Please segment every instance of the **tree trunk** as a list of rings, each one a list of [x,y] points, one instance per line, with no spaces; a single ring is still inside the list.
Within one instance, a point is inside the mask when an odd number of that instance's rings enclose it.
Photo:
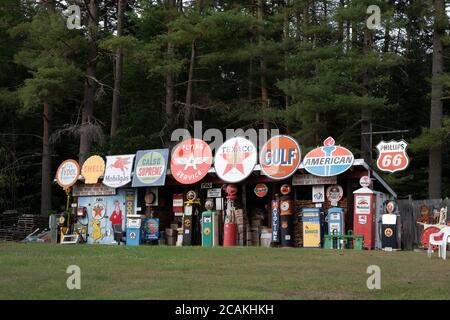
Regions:
[[[98,50],[97,46],[98,26],[98,5],[97,0],[90,0],[89,4],[88,25],[88,33],[89,37],[88,42],[88,59],[85,73],[84,94],[84,104],[82,112],[82,122],[80,135],[79,162],[81,166],[86,159],[91,149],[92,141],[92,134],[90,127],[94,120],[93,116],[95,95],[97,84],[95,80],[96,78],[96,69]]]
[[[194,67],[196,55],[196,40],[194,39],[191,44],[191,53],[189,70],[188,75],[188,80],[186,94],[185,105],[184,126],[187,130],[188,129],[192,119],[191,120],[192,114],[192,92],[194,72]]]
[[[118,126],[119,120],[120,98],[121,84],[122,80],[123,60],[123,48],[118,48],[116,52],[115,69],[115,74],[113,96],[112,108],[111,123],[111,127],[110,136],[113,137],[116,133]],[[117,9],[117,36],[120,37],[123,35],[124,13],[125,6],[124,0],[118,0]]]
[[[361,156],[365,161],[366,163],[371,164],[372,158],[372,135],[363,133],[372,133],[372,111],[370,108],[363,106],[361,112]],[[371,48],[372,36],[370,30],[364,26],[363,50],[363,54],[366,55],[368,54]],[[367,95],[370,95],[369,84],[369,75],[366,71],[363,76],[363,84],[365,88]]]
[[[52,166],[50,137],[52,132],[52,124],[53,108],[47,101],[43,101],[43,125],[42,148],[41,173],[41,209],[40,211],[41,215],[46,216],[52,208]],[[43,3],[49,16],[53,15],[55,11],[54,2],[53,0],[48,0]]]
[[[167,125],[167,129],[170,134],[175,127],[175,115],[174,106],[175,98],[174,75],[170,72],[165,73],[165,89],[166,93],[165,100],[165,109]],[[166,0],[165,3],[168,10],[179,10],[178,4],[177,4],[176,0]],[[170,41],[167,45],[167,55],[170,59],[174,52],[174,45]],[[173,31],[170,26],[168,29],[168,35]]]
[[[191,53],[189,70],[188,75],[188,80],[186,93],[185,108],[184,126],[187,130],[191,122],[195,117],[193,108],[192,107],[193,84],[194,76],[194,71],[196,56],[196,39],[194,38],[191,44]],[[203,0],[197,0],[196,3],[197,12],[201,15],[203,8]]]
[[[430,122],[430,130],[437,130],[442,128],[443,108],[442,98],[443,96],[443,85],[439,78],[444,73],[444,62],[442,38],[445,34],[444,20],[446,19],[445,8],[445,4],[444,0],[434,0],[435,21],[434,24],[433,49],[432,76]],[[429,197],[432,199],[440,199],[442,196],[441,190],[442,184],[442,148],[440,143],[438,143],[429,149],[429,172],[428,185]]]
[[[266,76],[267,74],[267,65],[264,57],[260,57],[260,74],[261,96],[261,104],[263,119],[263,125],[264,129],[269,129],[269,123],[267,120],[267,114],[269,106],[269,101]],[[259,22],[263,22],[264,18],[264,4],[265,6],[264,0],[258,0],[257,7],[257,14]],[[261,33],[259,37],[259,44],[262,45],[263,41],[263,34],[262,36],[263,29],[260,30]]]

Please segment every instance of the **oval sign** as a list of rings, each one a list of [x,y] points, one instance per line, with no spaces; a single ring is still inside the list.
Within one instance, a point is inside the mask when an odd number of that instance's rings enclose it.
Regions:
[[[85,179],[85,184],[94,184],[98,182],[98,178],[103,175],[103,174],[105,170],[105,162],[102,157],[98,156],[99,155],[96,155],[89,157],[84,163],[82,167],[81,172],[83,176]]]
[[[70,188],[72,186],[76,183],[80,174],[80,167],[77,161],[70,159],[61,163],[57,170],[56,175],[56,180],[59,186],[60,186],[64,189]]]
[[[348,170],[353,165],[354,159],[352,152],[345,148],[340,146],[335,146],[335,142],[332,137],[328,137],[324,142],[324,146],[312,150],[303,158],[303,163],[305,170],[314,175],[325,177],[338,175]]]
[[[219,178],[225,182],[234,183],[242,181],[252,173],[257,161],[257,149],[251,141],[241,137],[235,137],[224,142],[218,149],[215,156],[214,163],[216,173]]]
[[[199,139],[190,138],[192,139],[187,139],[181,142],[173,149],[170,166],[172,175],[174,179],[183,184],[193,184],[199,181],[205,177],[212,164],[212,151],[207,143]]]
[[[254,191],[256,195],[257,196],[261,198],[266,196],[268,192],[268,188],[266,184],[261,183],[256,185]]]
[[[297,171],[301,161],[301,152],[300,147],[296,140],[289,136],[283,135],[273,137],[266,142],[260,151],[259,160],[263,173],[273,179],[277,180],[281,180],[289,177]]]

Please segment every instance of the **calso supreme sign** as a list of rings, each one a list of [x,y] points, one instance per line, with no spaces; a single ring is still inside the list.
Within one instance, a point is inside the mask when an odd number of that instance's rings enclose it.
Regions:
[[[396,141],[392,140],[388,142],[382,141],[376,146],[378,152],[377,167],[382,171],[394,173],[394,172],[403,170],[407,168],[409,164],[409,158],[406,152],[407,144],[404,140]]]

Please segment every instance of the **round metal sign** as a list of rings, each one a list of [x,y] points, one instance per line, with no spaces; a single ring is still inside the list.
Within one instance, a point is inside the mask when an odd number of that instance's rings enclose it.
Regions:
[[[360,178],[359,182],[362,188],[363,187],[369,187],[371,184],[371,180],[369,176],[364,176]]]
[[[252,173],[257,161],[257,149],[251,141],[241,137],[236,137],[228,140],[219,147],[214,160],[214,165],[217,176],[223,181],[231,183],[236,183],[241,181],[248,177]]]
[[[343,188],[339,185],[332,185],[327,188],[326,193],[327,198],[331,203],[332,206],[337,206],[339,200],[340,201],[342,199],[343,195]]]
[[[254,191],[256,195],[257,196],[261,198],[266,196],[268,192],[268,188],[266,184],[261,183],[256,185]]]
[[[260,152],[259,159],[259,164],[260,162],[262,172],[269,177],[276,180],[286,179],[296,172],[301,162],[301,152],[300,147],[296,140],[289,136],[283,135],[273,137],[265,143]]]
[[[190,138],[192,139],[187,139],[179,143],[173,150],[170,163],[171,173],[174,179],[183,184],[193,184],[204,178],[208,172],[212,164],[212,151],[207,143],[199,139]]]
[[[61,163],[57,170],[56,175],[56,180],[58,184],[59,185],[64,189],[70,188],[72,186],[76,183],[80,174],[80,167],[77,161],[70,159]]]

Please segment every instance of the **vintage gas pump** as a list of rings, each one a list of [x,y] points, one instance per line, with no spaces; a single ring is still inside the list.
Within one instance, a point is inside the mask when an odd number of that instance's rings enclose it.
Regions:
[[[217,246],[219,243],[218,230],[219,232],[218,224],[219,226],[218,213],[212,210],[214,206],[212,199],[208,199],[205,203],[206,210],[202,214],[201,224],[202,226],[202,246],[206,247]]]
[[[398,249],[397,234],[397,207],[397,203],[392,200],[386,200],[383,206],[384,213],[381,217],[382,229],[381,239],[382,249],[387,250]]]
[[[140,245],[141,239],[141,225],[142,219],[141,215],[127,215],[126,222],[126,228],[127,226],[126,234],[127,238],[126,243],[127,246],[136,246]]]
[[[227,198],[227,205],[224,226],[224,235],[223,246],[236,246],[237,229],[237,225],[235,219],[235,199],[237,198],[236,193],[237,195],[238,190],[237,186],[233,184],[229,184],[226,188]]]
[[[322,208],[302,208],[303,233],[303,247],[308,248],[320,248],[322,244],[322,240],[323,234],[322,235],[323,221],[323,216],[324,216]]]
[[[281,186],[280,191],[282,195],[280,202],[280,240],[281,246],[286,247],[293,246],[293,209],[294,205],[291,196],[290,198],[291,188],[289,185],[285,184]]]
[[[375,244],[375,230],[376,208],[376,195],[370,188],[364,187],[353,192],[354,194],[354,234],[358,236],[364,236],[364,247],[370,250],[374,248]]]
[[[200,202],[195,191],[191,190],[187,192],[186,196],[187,202],[186,200],[184,209],[183,218],[183,237],[182,246],[189,246],[195,244],[195,229],[196,221],[198,213],[198,205],[200,205]]]
[[[331,235],[344,235],[344,213],[343,208],[337,207],[333,207],[328,209],[328,234]],[[332,244],[333,248],[340,249],[342,249],[343,243],[343,241],[334,239]]]

